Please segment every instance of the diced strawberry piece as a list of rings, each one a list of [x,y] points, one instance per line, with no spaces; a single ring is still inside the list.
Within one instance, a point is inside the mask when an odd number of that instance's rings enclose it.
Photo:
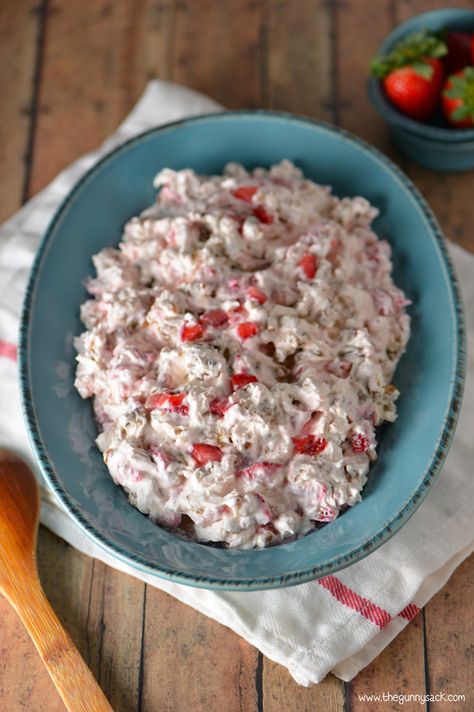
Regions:
[[[225,397],[221,398],[216,398],[211,401],[209,405],[209,411],[215,415],[222,417],[228,409],[230,405],[228,398]]]
[[[150,395],[145,402],[145,407],[148,409],[153,409],[162,406],[167,400],[169,394],[165,393],[155,393]]]
[[[245,310],[245,308],[242,302],[239,299],[239,306],[232,308],[232,310],[231,310],[233,314],[240,314],[244,312]]]
[[[317,261],[316,256],[310,253],[306,253],[300,260],[298,264],[302,269],[308,279],[312,279],[315,277],[317,269]]]
[[[264,304],[268,299],[268,297],[261,291],[257,288],[253,286],[250,286],[247,292],[248,297],[253,300],[257,301],[260,304]]]
[[[237,333],[240,338],[244,340],[250,338],[254,336],[258,333],[258,326],[253,322],[241,322],[236,326]]]
[[[222,457],[222,452],[220,448],[213,445],[202,443],[195,443],[192,448],[191,454],[198,466],[202,466],[209,462],[216,461],[221,461]]]
[[[184,324],[181,331],[181,337],[182,341],[192,341],[200,339],[204,335],[205,328],[202,324],[199,323],[195,324]]]
[[[152,444],[148,446],[148,451],[151,455],[155,462],[161,463],[165,468],[169,465],[172,460],[170,455],[162,448],[156,445]]]
[[[219,309],[214,309],[208,311],[201,315],[200,319],[200,323],[206,326],[210,326],[214,328],[218,328],[224,326],[228,321],[228,317],[227,313],[223,310]]]
[[[136,483],[141,481],[145,478],[144,477],[143,473],[135,468],[131,468],[129,472],[129,480],[132,482]]]
[[[264,497],[258,493],[255,493],[255,497],[259,500],[261,508],[261,512],[264,518],[263,525],[267,524],[271,522],[273,518],[273,514],[271,509]]]
[[[170,406],[174,408],[181,406],[182,403],[186,395],[185,393],[180,393],[176,394],[169,394],[167,397],[167,401]]]
[[[326,366],[326,370],[330,373],[340,378],[347,378],[352,368],[352,363],[344,360],[336,359],[330,362]]]
[[[247,217],[246,215],[236,214],[230,216],[232,220],[234,220],[237,224],[237,228],[238,232],[242,235],[243,231],[243,226],[245,221]]]
[[[255,186],[241,186],[233,192],[233,196],[238,199],[247,202],[251,202],[253,195],[257,192],[258,188]]]
[[[240,287],[240,280],[236,278],[231,278],[228,282],[228,284],[229,288],[233,291],[238,291]]]
[[[236,477],[240,479],[240,478],[245,477],[251,480],[258,478],[259,475],[264,477],[267,475],[272,474],[282,467],[282,465],[277,463],[272,463],[264,461],[259,463],[255,463],[252,465],[236,472]]]
[[[327,445],[327,441],[324,437],[319,437],[309,434],[301,437],[293,437],[292,440],[295,450],[298,453],[314,456],[324,451]]]
[[[245,386],[250,383],[256,382],[259,380],[253,375],[242,373],[236,373],[238,374],[233,374],[231,378],[231,382],[232,390],[235,391]]]
[[[168,412],[175,412],[183,415],[187,415],[189,411],[189,407],[185,403],[183,406],[183,401],[186,396],[186,393],[169,394],[171,393],[155,393],[148,397],[145,403],[145,409],[152,410],[157,408],[161,408]]]
[[[316,516],[317,521],[324,522],[330,522],[335,520],[338,514],[337,509],[329,505],[324,505],[326,506],[320,508]]]
[[[272,215],[268,213],[263,205],[257,205],[253,210],[253,215],[261,222],[265,224],[272,224],[274,220]]]
[[[369,444],[368,438],[359,433],[355,433],[352,437],[351,443],[353,452],[358,453],[363,453],[367,452]]]

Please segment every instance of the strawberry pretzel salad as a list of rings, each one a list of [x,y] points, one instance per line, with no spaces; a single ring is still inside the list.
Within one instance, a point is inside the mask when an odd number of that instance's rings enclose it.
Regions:
[[[342,510],[358,502],[377,449],[376,426],[396,418],[395,402],[399,394],[390,381],[409,336],[408,299],[393,283],[390,246],[370,229],[377,210],[363,197],[337,199],[328,188],[309,181],[289,160],[267,169],[248,171],[238,164],[227,165],[222,176],[199,176],[191,170],[161,170],[154,182],[160,189],[155,205],[127,223],[119,249],[105,248],[93,258],[97,276],[86,283],[92,297],[81,306],[81,318],[87,330],[76,339],[77,361],[76,387],[83,398],[91,398],[100,431],[97,442],[114,482],[124,488],[132,504],[161,526],[201,542],[219,542],[229,547],[254,548],[289,541],[335,519]]]

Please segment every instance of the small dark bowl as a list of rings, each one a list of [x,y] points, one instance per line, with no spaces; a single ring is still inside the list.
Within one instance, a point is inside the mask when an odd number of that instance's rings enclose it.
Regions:
[[[390,126],[393,142],[403,155],[421,165],[434,170],[449,172],[466,171],[474,168],[474,128],[460,129],[450,127],[438,109],[428,122],[420,122],[403,115],[386,97],[379,79],[371,77],[368,84],[369,97],[377,110]],[[446,8],[417,15],[396,27],[384,41],[379,50],[379,54],[386,54],[399,42],[407,36],[423,29],[438,31],[444,28],[453,31],[465,31],[474,33],[474,11],[450,8]]]

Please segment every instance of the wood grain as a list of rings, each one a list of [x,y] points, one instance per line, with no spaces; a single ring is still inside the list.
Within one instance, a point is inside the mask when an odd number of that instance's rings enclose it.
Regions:
[[[337,58],[337,93],[339,121],[340,125],[375,145],[386,152],[390,152],[387,127],[384,121],[376,112],[367,97],[366,85],[370,60],[377,51],[382,40],[393,28],[393,3],[389,0],[360,0],[356,3],[337,3],[335,39],[337,44],[336,54]]]
[[[0,592],[7,598],[26,628],[57,690],[69,712],[112,712],[110,705],[72,640],[54,612],[41,586],[36,565],[37,532],[39,523],[40,499],[38,484],[30,466],[12,452],[0,448],[0,488],[2,499],[0,510]]]
[[[20,207],[27,174],[27,156],[32,118],[34,92],[35,62],[40,30],[40,5],[30,0],[17,0],[16,2],[0,3],[0,63],[2,94],[2,118],[0,134],[0,168],[3,179],[0,183],[0,220],[2,221]],[[64,707],[22,623],[7,601],[0,596],[0,709],[14,712],[19,709],[32,710],[48,709],[48,712],[64,712]]]
[[[260,54],[263,50],[259,43],[261,39],[261,4],[254,0],[227,0],[223,3],[212,0],[179,0],[175,8],[171,77],[175,81],[210,95],[216,100],[229,108],[256,107],[260,102]]]
[[[437,702],[435,708],[436,712],[472,712],[474,705],[474,556],[470,556],[455,572],[444,588],[425,607],[427,675],[430,693],[465,694],[465,701],[452,702],[444,701]]]
[[[139,697],[141,654],[145,584],[134,578],[126,576],[95,560],[90,583],[86,622],[87,630],[88,661],[116,712],[138,709]]]
[[[29,140],[29,134],[32,118],[36,51],[39,28],[39,16],[37,4],[34,0],[20,0],[16,2],[0,3],[0,63],[2,78],[2,117],[0,133],[0,171],[3,178],[0,182],[0,223],[18,209],[22,199],[25,176],[25,162]]]
[[[296,0],[290,3],[280,0],[269,0],[265,3],[266,13],[262,30],[262,36],[265,41],[262,50],[262,96],[264,105],[270,108],[308,115],[323,120],[333,120],[335,108],[333,88],[331,39],[333,15],[330,3],[319,1],[309,3],[305,0]]]
[[[255,649],[228,629],[202,615],[160,591],[148,586],[147,591],[144,625],[143,656],[144,664],[140,712],[174,712],[188,710],[195,712],[206,712],[224,710],[235,712],[257,712],[257,691],[255,683],[258,665],[258,653]]]
[[[115,129],[140,96],[151,77],[169,78],[169,60],[171,36],[172,6],[168,3],[101,0],[87,5],[87,12],[81,1],[55,0],[48,12],[45,47],[39,92],[38,114],[35,138],[35,158],[28,188],[29,194],[34,194],[48,183],[63,168],[82,154],[96,147]]]
[[[316,710],[339,711],[344,709],[344,686],[342,682],[331,674],[320,684],[310,687],[303,687],[297,684],[284,667],[265,658],[263,669],[263,687],[262,704],[264,712],[279,712],[283,709],[287,712],[315,712]]]

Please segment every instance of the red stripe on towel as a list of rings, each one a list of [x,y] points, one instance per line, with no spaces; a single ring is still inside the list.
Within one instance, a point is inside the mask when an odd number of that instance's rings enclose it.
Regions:
[[[367,599],[361,596],[346,586],[332,574],[322,578],[317,581],[320,585],[330,592],[339,602],[356,611],[368,620],[376,625],[382,630],[392,619],[389,613]]]
[[[0,339],[0,357],[4,357],[16,361],[17,359],[17,346]]]
[[[420,611],[420,609],[414,604],[408,604],[398,615],[404,618],[409,621],[412,621]]]

